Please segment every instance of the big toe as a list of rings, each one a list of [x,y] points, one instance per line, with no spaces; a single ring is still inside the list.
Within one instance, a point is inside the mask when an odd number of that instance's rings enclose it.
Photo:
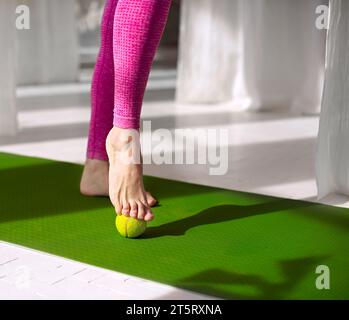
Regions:
[[[129,216],[130,212],[130,207],[129,203],[124,203],[123,206],[122,210],[122,214],[126,216]]]

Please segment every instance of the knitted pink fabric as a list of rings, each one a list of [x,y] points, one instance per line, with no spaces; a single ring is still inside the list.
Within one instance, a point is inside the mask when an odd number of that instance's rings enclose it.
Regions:
[[[113,125],[122,128],[131,128],[138,129],[140,125],[140,116],[144,93],[155,53],[158,46],[166,23],[169,10],[172,0],[108,0],[105,6],[101,28],[101,46],[94,72],[91,91],[91,100],[92,108],[88,142],[87,157],[91,159],[108,160],[105,145],[106,138]]]

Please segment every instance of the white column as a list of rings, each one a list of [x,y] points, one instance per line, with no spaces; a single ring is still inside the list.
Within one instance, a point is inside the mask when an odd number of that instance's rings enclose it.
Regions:
[[[30,30],[22,30],[17,32],[19,53],[18,58],[18,81],[19,85],[28,84],[76,81],[78,76],[79,59],[78,58],[78,36],[76,18],[76,4],[74,0],[28,0],[24,3],[30,8]],[[24,1],[17,0],[18,5]]]
[[[231,89],[238,56],[237,30],[238,20],[237,0],[186,0],[181,2],[180,39],[178,70],[177,95],[177,100],[184,102],[216,102],[225,101],[231,99],[232,93]]]
[[[318,142],[318,149],[316,165],[318,189],[319,199],[331,193],[338,193],[349,195],[349,54],[349,0],[331,0],[330,5],[330,28],[328,34],[326,66],[324,92],[322,106]]]
[[[325,57],[325,47],[326,31],[316,29],[316,6],[326,3],[326,0],[242,0],[241,17],[242,41],[242,51],[243,58],[241,63],[240,88],[236,95],[244,95],[247,106],[254,109],[285,108],[294,108],[299,111],[308,113],[319,112],[322,92],[323,77]]]
[[[248,107],[256,109],[267,108],[291,108],[301,112],[310,113],[319,112],[322,91],[325,55],[325,47],[326,31],[316,29],[316,6],[326,4],[326,0],[187,0],[182,2],[179,59],[178,69],[177,100],[181,102],[199,102],[203,103],[231,101],[233,106]]]
[[[14,135],[17,131],[17,119],[16,115],[15,92],[16,83],[15,78],[15,62],[16,58],[15,41],[15,3],[12,1],[0,1],[0,136],[5,135]]]

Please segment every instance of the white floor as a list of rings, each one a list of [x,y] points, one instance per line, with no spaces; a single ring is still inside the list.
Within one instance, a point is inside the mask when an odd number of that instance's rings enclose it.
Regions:
[[[143,119],[152,119],[152,129],[165,128],[173,130],[177,128],[214,128],[227,129],[229,133],[229,170],[225,176],[209,176],[207,165],[145,165],[145,174],[208,185],[289,198],[316,201],[316,188],[314,164],[315,158],[315,147],[318,125],[318,116],[303,117],[284,113],[263,112],[265,113],[232,112],[231,105],[176,105],[173,100],[173,90],[175,82],[175,74],[171,72],[165,73],[153,73],[148,89],[143,110]],[[0,299],[168,299],[203,299],[208,297],[168,286],[87,265],[62,258],[5,243],[0,242]],[[88,88],[87,84],[25,88],[18,89],[20,134],[16,137],[0,137],[0,151],[79,163],[84,161],[89,112],[87,94]],[[348,207],[348,199],[340,196],[331,196],[321,202]]]
[[[207,299],[208,297],[169,286],[123,274],[88,265],[74,261],[6,243],[0,242],[0,299],[105,299]]]

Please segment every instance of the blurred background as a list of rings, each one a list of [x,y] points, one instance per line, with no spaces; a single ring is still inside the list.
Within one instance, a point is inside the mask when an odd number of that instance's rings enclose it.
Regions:
[[[146,92],[142,114],[143,120],[152,120],[152,129],[166,128],[175,133],[176,128],[205,129],[212,128],[229,130],[229,170],[225,176],[209,176],[208,165],[146,165],[146,174],[245,191],[302,199],[314,199],[316,195],[315,164],[316,143],[324,75],[326,44],[326,29],[315,26],[320,14],[317,8],[328,5],[328,0],[173,0],[168,23],[154,62]],[[16,153],[78,163],[84,163],[90,110],[90,84],[100,40],[100,23],[105,0],[20,0],[0,4],[3,45],[0,50],[1,69],[7,76],[0,80],[1,115],[0,120],[0,151]],[[30,8],[30,30],[15,30],[13,24],[15,6],[23,3]]]
[[[100,38],[100,22],[102,17],[105,0],[78,0],[76,3],[76,12],[78,21],[79,43],[79,49],[81,68],[90,68],[94,66],[99,48]],[[180,1],[178,0],[173,1],[173,2],[167,24],[155,62],[156,66],[162,63],[166,66],[176,67],[179,30],[179,19]]]

